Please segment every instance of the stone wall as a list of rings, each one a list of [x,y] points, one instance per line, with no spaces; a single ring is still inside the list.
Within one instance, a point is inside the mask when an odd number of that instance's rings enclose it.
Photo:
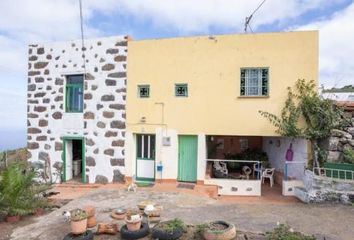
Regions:
[[[316,176],[312,171],[306,170],[304,178],[304,187],[295,187],[295,195],[302,201],[306,203],[315,203],[336,202],[340,202],[346,204],[350,204],[354,202],[354,181],[346,181],[338,179],[331,179],[326,177]]]
[[[29,162],[35,162],[45,170],[47,180],[55,171],[55,167],[60,166],[62,162],[63,143],[62,138],[66,136],[81,136],[85,138],[86,153],[86,181],[90,183],[101,182],[121,181],[125,172],[125,155],[124,151],[125,133],[126,70],[127,46],[128,37],[119,37],[85,40],[85,48],[82,49],[81,41],[59,42],[29,46],[28,67],[28,138]],[[86,67],[86,76],[84,80],[84,108],[83,113],[66,113],[64,108],[66,75],[84,73],[83,54],[85,55]],[[61,181],[57,177],[51,181]]]
[[[345,131],[337,130],[333,130],[331,136],[325,140],[321,143],[322,148],[326,149],[327,155],[327,161],[330,162],[342,162],[343,160],[343,150],[346,148],[354,148],[354,126],[345,129]],[[353,121],[354,123],[354,119],[353,117]]]

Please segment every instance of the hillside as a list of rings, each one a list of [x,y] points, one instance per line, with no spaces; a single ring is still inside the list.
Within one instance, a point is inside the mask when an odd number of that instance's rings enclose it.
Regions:
[[[0,152],[0,163],[1,167],[5,164],[6,154],[7,156],[7,163],[9,163],[18,160],[23,161],[27,161],[27,148],[21,148],[13,150],[12,150]]]

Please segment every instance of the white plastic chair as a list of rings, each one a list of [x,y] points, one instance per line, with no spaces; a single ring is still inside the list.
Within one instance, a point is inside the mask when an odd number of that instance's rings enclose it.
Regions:
[[[215,161],[213,165],[214,169],[220,171],[225,174],[227,175],[228,173],[227,164],[224,162],[219,161]]]
[[[267,178],[269,178],[270,182],[270,186],[272,187],[274,183],[274,179],[273,177],[275,169],[276,168],[267,168],[263,171],[262,176],[262,183],[264,183],[264,179]]]
[[[251,175],[252,171],[252,169],[251,168],[247,166],[243,166],[242,171],[244,177],[248,180],[249,180],[249,176]]]

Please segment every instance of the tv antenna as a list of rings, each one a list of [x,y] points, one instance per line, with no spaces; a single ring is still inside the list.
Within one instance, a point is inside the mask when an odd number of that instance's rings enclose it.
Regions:
[[[251,15],[245,18],[244,32],[247,33],[247,32],[248,27],[253,34],[253,31],[251,27],[250,22],[253,16],[260,8],[266,1],[267,0],[263,0],[259,5],[253,12]]]
[[[79,0],[80,17],[80,25],[81,39],[82,49],[81,47],[82,53],[83,64],[84,72],[84,79],[86,79],[86,61],[85,50],[86,52],[84,37],[84,22],[83,17],[82,2],[83,1]]]

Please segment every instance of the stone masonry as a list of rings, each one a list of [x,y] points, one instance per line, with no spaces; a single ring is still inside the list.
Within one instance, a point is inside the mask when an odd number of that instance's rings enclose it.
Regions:
[[[125,141],[125,119],[127,48],[128,37],[117,37],[87,40],[83,49],[80,41],[59,42],[29,46],[28,59],[28,106],[27,110],[28,138],[29,161],[41,167],[45,178],[59,183],[60,178],[54,176],[55,169],[62,164],[63,142],[63,137],[70,136],[79,136],[85,138],[86,172],[86,181],[90,183],[99,182],[103,183],[123,180],[125,172],[124,145]],[[84,74],[86,69],[84,84],[84,91],[83,95],[84,101],[83,113],[66,113],[64,108],[66,76],[73,74]],[[85,57],[85,67],[84,67],[83,53]]]
[[[354,149],[354,126],[352,126],[347,128],[346,127],[345,131],[339,130],[332,130],[331,137],[328,138],[321,143],[322,147],[326,150],[327,154],[327,161],[330,162],[342,162],[343,160],[343,153],[344,149],[349,148],[350,148]],[[354,117],[352,121],[354,122]]]

